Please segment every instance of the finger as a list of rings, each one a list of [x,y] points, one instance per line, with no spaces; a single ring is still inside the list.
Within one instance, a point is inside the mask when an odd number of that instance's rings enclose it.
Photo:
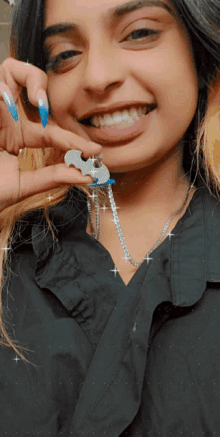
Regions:
[[[12,94],[9,88],[5,83],[1,82],[0,83],[0,97],[2,101],[3,99],[5,103],[8,109],[8,110],[15,121],[18,121],[18,114],[14,99]]]
[[[93,182],[92,176],[82,176],[81,172],[73,168],[69,168],[64,164],[57,164],[52,166],[29,172],[20,172],[20,184],[19,201],[31,196],[39,193],[44,192],[57,187],[61,184],[83,184],[87,185]]]
[[[22,87],[26,87],[29,101],[35,106],[38,106],[38,99],[37,94],[39,90],[44,90],[46,93],[48,79],[46,73],[37,67],[9,57],[2,63],[0,71],[0,81],[5,82],[10,89],[16,101],[21,91]]]
[[[72,132],[64,130],[58,126],[53,124],[49,124],[45,130],[40,124],[35,123],[25,120],[21,120],[21,124],[25,125],[22,129],[23,135],[24,147],[35,148],[44,148],[51,147],[62,150],[66,152],[71,149],[80,150],[82,151],[85,158],[101,153],[102,147],[101,145],[89,141]]]
[[[71,131],[72,132],[80,136],[86,140],[90,141],[90,137],[89,136],[85,131],[82,126],[77,120],[73,118],[71,121]],[[49,117],[49,121],[48,123],[49,125],[58,126],[62,127],[51,117]],[[69,128],[64,126],[63,128],[69,131],[70,131],[70,129]]]

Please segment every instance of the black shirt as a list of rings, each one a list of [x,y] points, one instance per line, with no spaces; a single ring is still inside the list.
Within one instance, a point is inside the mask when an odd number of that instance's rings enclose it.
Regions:
[[[141,265],[126,287],[118,273],[114,275],[114,262],[106,249],[86,232],[88,214],[85,195],[74,187],[59,205],[50,209],[50,217],[53,223],[56,239],[54,243],[41,211],[27,214],[16,226],[17,236],[11,254],[11,278],[5,286],[3,294],[4,319],[9,334],[30,350],[24,354],[35,366],[28,365],[16,356],[12,348],[1,346],[0,365],[0,436],[103,437],[177,437],[181,436],[210,437],[220,435],[220,235],[220,204],[202,183],[197,182],[197,189],[184,215],[178,222],[169,237],[150,255],[152,260]]]

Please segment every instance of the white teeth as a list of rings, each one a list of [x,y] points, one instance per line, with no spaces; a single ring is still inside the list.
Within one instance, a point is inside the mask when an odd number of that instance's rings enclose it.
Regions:
[[[142,114],[138,115],[138,113],[136,109],[137,108],[131,108],[129,112],[130,116],[134,119],[138,120]]]
[[[95,127],[99,127],[110,126],[114,124],[125,123],[133,123],[144,115],[145,115],[147,110],[147,106],[143,106],[145,107],[139,107],[137,110],[134,106],[128,110],[126,109],[122,111],[118,111],[113,113],[114,114],[104,114],[104,116],[95,116],[91,117],[91,122]]]
[[[123,117],[123,115],[118,111],[119,112],[115,112],[112,117],[115,124],[116,123],[120,123]],[[127,114],[126,117],[127,119]]]
[[[97,117],[99,125],[100,126],[104,126],[104,121],[102,117],[100,116]]]
[[[114,122],[113,117],[109,114],[104,114],[104,122],[106,125],[110,125],[114,124]]]
[[[126,110],[126,109],[121,112],[123,113],[119,113],[123,121],[124,119],[126,121],[130,116],[128,110]]]
[[[124,110],[120,115],[120,119],[119,123],[125,122],[128,123],[133,123],[136,118],[131,116],[130,111],[132,110]]]

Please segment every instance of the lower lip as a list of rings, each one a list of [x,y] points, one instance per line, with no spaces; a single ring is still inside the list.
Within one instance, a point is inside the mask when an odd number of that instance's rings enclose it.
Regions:
[[[118,146],[120,142],[123,142],[134,139],[146,130],[152,119],[154,114],[154,109],[147,114],[135,122],[131,126],[125,127],[119,124],[118,127],[105,127],[97,128],[93,126],[83,126],[86,130],[91,139],[96,142],[101,144],[114,143]]]

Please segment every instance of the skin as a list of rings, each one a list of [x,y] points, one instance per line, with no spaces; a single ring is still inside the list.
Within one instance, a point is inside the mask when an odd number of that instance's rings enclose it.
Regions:
[[[62,0],[46,0],[45,27],[62,22],[73,21],[80,26],[80,32],[76,40],[69,34],[50,37],[45,42],[51,58],[65,50],[77,50],[80,54],[73,59],[68,60],[64,69],[58,75],[48,70],[48,95],[54,119],[60,127],[73,131],[73,120],[81,117],[89,110],[94,109],[99,105],[108,105],[122,101],[140,101],[148,103],[156,103],[157,107],[150,124],[137,138],[122,145],[111,145],[102,143],[103,162],[109,168],[111,175],[117,182],[113,188],[116,203],[120,210],[120,220],[124,235],[129,235],[131,228],[145,229],[145,242],[147,246],[156,242],[170,214],[179,208],[183,201],[189,181],[182,168],[182,147],[181,140],[192,120],[196,110],[198,97],[198,79],[190,40],[186,30],[178,19],[160,7],[147,7],[131,13],[123,18],[119,23],[102,21],[102,16],[109,8],[123,3],[123,0],[91,0]],[[155,37],[146,37],[135,41],[124,40],[135,30],[145,27],[161,32]],[[111,212],[105,212],[105,226],[112,230]],[[171,230],[181,216],[173,220]],[[147,236],[145,222],[149,223],[149,231]],[[174,9],[170,1],[166,0],[165,3]],[[142,239],[139,243],[143,246],[143,233],[140,232]],[[113,234],[118,238],[114,228]],[[143,254],[147,254],[145,246]],[[106,240],[106,247],[110,243]],[[192,189],[190,199],[194,192]]]

